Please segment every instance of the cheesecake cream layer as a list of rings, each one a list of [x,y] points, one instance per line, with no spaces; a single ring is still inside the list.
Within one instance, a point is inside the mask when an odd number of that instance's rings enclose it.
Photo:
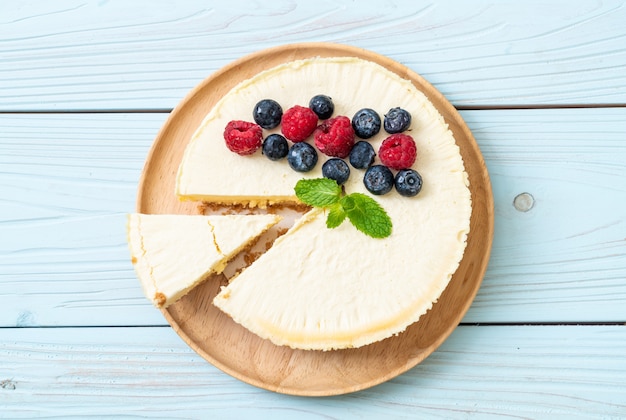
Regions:
[[[354,58],[315,58],[288,63],[261,73],[235,87],[216,104],[190,142],[178,172],[177,193],[181,199],[200,199],[205,201],[261,205],[268,202],[288,202],[296,200],[293,188],[299,179],[321,177],[322,153],[316,169],[305,174],[292,171],[286,161],[274,162],[261,155],[239,156],[227,150],[222,134],[227,122],[235,119],[252,120],[251,110],[260,99],[275,99],[286,109],[297,104],[306,106],[312,96],[323,93],[333,98],[336,115],[352,116],[362,108],[372,108],[382,116],[392,107],[402,107],[412,114],[412,124],[408,132],[416,141],[418,157],[413,167],[423,176],[424,184],[419,196],[407,199],[394,191],[375,198],[388,213],[393,223],[393,233],[386,239],[372,239],[357,231],[347,220],[335,230],[325,226],[326,213],[316,208],[300,220],[264,254],[223,289],[213,303],[250,331],[277,344],[302,349],[327,350],[362,346],[400,333],[427,311],[443,292],[463,256],[471,213],[471,198],[463,162],[451,131],[432,103],[408,81],[374,63]],[[360,192],[369,195],[362,182],[364,171],[351,168],[352,173],[345,187],[347,193]],[[376,150],[387,135],[383,131],[369,141]]]

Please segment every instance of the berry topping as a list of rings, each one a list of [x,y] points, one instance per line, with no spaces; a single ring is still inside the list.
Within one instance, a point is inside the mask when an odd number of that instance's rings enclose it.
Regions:
[[[422,179],[419,173],[412,169],[403,169],[398,172],[395,177],[395,185],[396,189],[400,195],[407,197],[412,197],[418,194],[422,187]]]
[[[303,142],[299,142],[292,145],[292,146],[289,150],[287,157],[288,162],[292,169],[299,172],[307,172],[313,169],[317,163],[318,159],[317,152],[313,146]]]
[[[319,118],[323,120],[331,117],[334,111],[334,105],[331,98],[325,95],[316,95],[309,101],[309,106]]]
[[[289,140],[293,142],[301,142],[307,139],[313,132],[317,126],[318,118],[316,114],[309,108],[296,105],[287,110],[282,117],[282,125],[281,130],[283,135]]]
[[[407,111],[398,107],[394,107],[396,108],[391,108],[384,118],[384,130],[391,134],[400,133],[408,129],[411,123],[411,114]]]
[[[392,169],[396,169],[397,170],[411,167],[415,162],[417,154],[415,142],[411,136],[399,133],[387,137],[382,143],[379,149],[379,156],[382,163]]]
[[[374,165],[367,169],[364,176],[363,182],[368,191],[375,195],[383,195],[391,191],[394,185],[394,178],[393,174],[389,168],[383,165]]]
[[[250,122],[238,120],[233,120],[227,124],[224,133],[224,138],[228,149],[240,155],[250,155],[262,146],[262,128],[258,125]]]
[[[358,141],[353,147],[349,155],[349,159],[350,163],[354,168],[361,169],[366,169],[373,164],[376,154],[371,144],[365,141]]]
[[[271,134],[264,139],[262,146],[262,153],[271,160],[275,161],[286,157],[289,149],[288,141],[282,135],[278,134]]]
[[[314,140],[317,147],[321,152],[329,156],[344,158],[348,156],[354,144],[355,134],[350,121],[346,116],[339,116],[323,122],[317,127],[314,133]]]
[[[380,116],[373,109],[365,108],[358,111],[354,116],[352,120],[352,125],[356,135],[361,138],[364,139],[370,138],[380,132],[381,122]]]
[[[348,165],[343,159],[337,158],[331,158],[325,162],[322,166],[322,173],[325,178],[333,179],[340,185],[344,184],[348,179],[350,174],[350,170]]]
[[[271,99],[263,99],[256,104],[253,111],[253,118],[256,123],[263,128],[267,129],[271,129],[276,127],[280,124],[283,113],[282,108],[277,102]]]

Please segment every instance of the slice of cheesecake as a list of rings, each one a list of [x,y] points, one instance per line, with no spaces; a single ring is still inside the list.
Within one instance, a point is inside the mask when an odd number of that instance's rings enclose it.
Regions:
[[[280,220],[279,216],[267,214],[261,215],[228,215],[222,216],[182,215],[151,215],[134,213],[128,215],[127,232],[132,261],[146,297],[158,308],[165,308],[179,299],[211,274],[221,273],[232,258],[249,245],[257,238]]]

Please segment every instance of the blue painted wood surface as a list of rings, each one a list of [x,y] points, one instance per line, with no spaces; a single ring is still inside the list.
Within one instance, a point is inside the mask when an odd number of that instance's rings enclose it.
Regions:
[[[381,385],[345,396],[318,398],[293,397],[269,392],[242,383],[211,366],[189,349],[169,327],[113,328],[21,329],[5,330],[0,347],[0,354],[9,356],[11,363],[3,372],[8,381],[0,391],[0,412],[16,418],[37,417],[82,418],[88,416],[113,416],[171,418],[266,418],[270,419],[445,418],[455,419],[474,418],[622,418],[626,411],[625,388],[626,366],[622,358],[626,350],[626,338],[622,326],[460,326],[440,349],[412,370]]]
[[[2,32],[0,46],[0,110],[170,109],[193,87],[211,73],[240,56],[271,46],[287,43],[317,41],[338,42],[373,50],[401,62],[424,76],[458,106],[562,104],[626,104],[626,24],[626,8],[621,0],[572,2],[528,0],[522,2],[483,0],[465,2],[460,0],[363,2],[344,0],[307,2],[286,0],[270,2],[226,1],[181,1],[174,6],[146,1],[101,1],[64,0],[52,2],[0,2]]]
[[[320,2],[277,1],[271,3],[184,1],[179,3],[65,0],[53,2],[0,2],[0,379],[0,418],[113,416],[171,418],[289,418],[626,418],[626,79],[626,3],[622,1],[562,1]],[[438,351],[417,367],[383,385],[351,395],[314,399],[287,397],[251,387],[220,372],[191,351],[143,296],[128,259],[123,216],[134,208],[137,183],[147,153],[169,110],[196,84],[222,66],[244,54],[285,42],[334,41],[370,49],[402,62],[427,78],[461,110],[483,153],[493,182],[496,224],[492,256],[485,280],[463,323]],[[514,206],[515,197],[524,192],[534,197],[533,207],[524,213]]]

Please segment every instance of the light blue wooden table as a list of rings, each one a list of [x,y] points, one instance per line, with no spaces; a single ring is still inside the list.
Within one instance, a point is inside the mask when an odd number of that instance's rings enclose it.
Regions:
[[[626,418],[626,3],[622,1],[346,1],[179,1],[1,1],[0,11],[0,418],[66,418],[99,417],[324,419],[379,418]],[[484,154],[493,184],[496,214],[493,250],[487,275],[471,309],[450,338],[421,365],[386,383],[354,394],[325,398],[303,398],[276,394],[244,384],[213,367],[188,348],[142,294],[131,265],[125,239],[125,214],[134,210],[137,183],[150,145],[173,107],[201,80],[236,58],[266,47],[305,41],[331,41],[362,47],[393,58],[428,78],[461,111]],[[532,203],[514,198],[526,192]]]

